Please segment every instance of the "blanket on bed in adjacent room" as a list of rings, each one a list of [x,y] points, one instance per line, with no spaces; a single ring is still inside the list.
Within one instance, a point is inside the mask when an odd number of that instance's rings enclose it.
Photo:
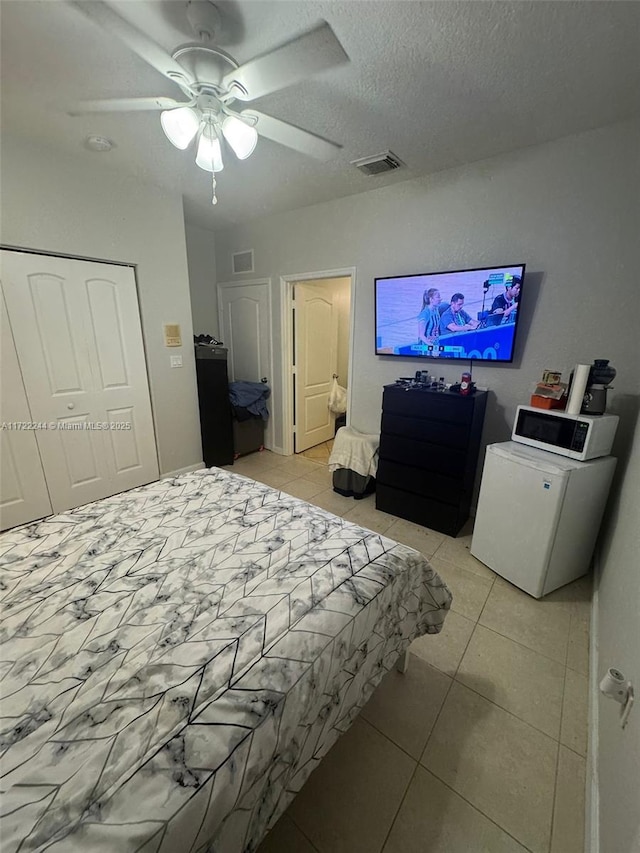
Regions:
[[[383,676],[417,635],[439,631],[452,599],[447,588],[419,553],[254,481],[216,468],[159,482],[5,533],[0,538],[0,581],[3,592],[2,627],[2,840],[4,853],[46,850],[55,853],[176,853],[252,851],[341,733],[347,729]]]

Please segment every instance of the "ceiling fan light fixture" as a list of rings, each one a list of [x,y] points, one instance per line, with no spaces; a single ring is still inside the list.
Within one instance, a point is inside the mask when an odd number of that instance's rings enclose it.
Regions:
[[[225,139],[232,149],[238,159],[243,160],[247,159],[254,151],[258,140],[258,135],[254,126],[249,124],[235,116],[229,115],[225,119],[222,125],[222,131]]]
[[[176,109],[166,110],[161,112],[160,119],[163,131],[171,143],[177,148],[184,151],[191,143],[196,135],[200,124],[200,119],[198,113],[190,107],[182,107]]]
[[[215,128],[210,122],[204,122],[199,138],[196,159],[196,164],[203,170],[216,173],[222,171],[224,167],[223,165],[221,147]]]

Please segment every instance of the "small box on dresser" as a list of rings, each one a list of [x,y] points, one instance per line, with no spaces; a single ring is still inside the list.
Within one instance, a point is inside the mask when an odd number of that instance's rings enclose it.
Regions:
[[[466,396],[451,392],[389,385],[384,387],[382,409],[381,435],[377,478],[376,507],[380,510],[453,536],[458,534],[469,516],[488,394],[482,390]]]

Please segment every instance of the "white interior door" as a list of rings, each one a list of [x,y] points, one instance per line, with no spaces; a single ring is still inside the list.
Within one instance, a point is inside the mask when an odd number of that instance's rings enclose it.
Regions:
[[[337,371],[338,318],[332,289],[320,283],[295,283],[294,305],[295,375],[295,451],[300,452],[334,437],[335,417],[328,408],[328,400],[333,376]]]
[[[16,351],[7,313],[4,296],[0,293],[0,338],[2,373],[0,385],[0,418],[2,425],[0,436],[0,526],[2,530],[52,514],[52,510],[34,430],[19,428],[23,425],[28,426],[32,420],[23,383]]]
[[[264,378],[271,388],[271,321],[270,282],[266,280],[247,284],[219,284],[218,289],[220,335],[228,351],[228,381],[244,381],[259,382]],[[271,447],[271,417],[268,422],[265,437],[265,446]],[[272,412],[272,400],[267,405]]]
[[[32,420],[43,425],[35,432],[54,512],[59,512],[158,479],[158,465],[134,273],[129,267],[8,251],[2,251],[2,281]]]

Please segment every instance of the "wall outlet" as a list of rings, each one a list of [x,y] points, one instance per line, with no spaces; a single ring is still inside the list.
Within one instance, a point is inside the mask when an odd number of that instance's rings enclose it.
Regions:
[[[170,364],[171,368],[179,368],[183,367],[182,355],[170,355]]]

